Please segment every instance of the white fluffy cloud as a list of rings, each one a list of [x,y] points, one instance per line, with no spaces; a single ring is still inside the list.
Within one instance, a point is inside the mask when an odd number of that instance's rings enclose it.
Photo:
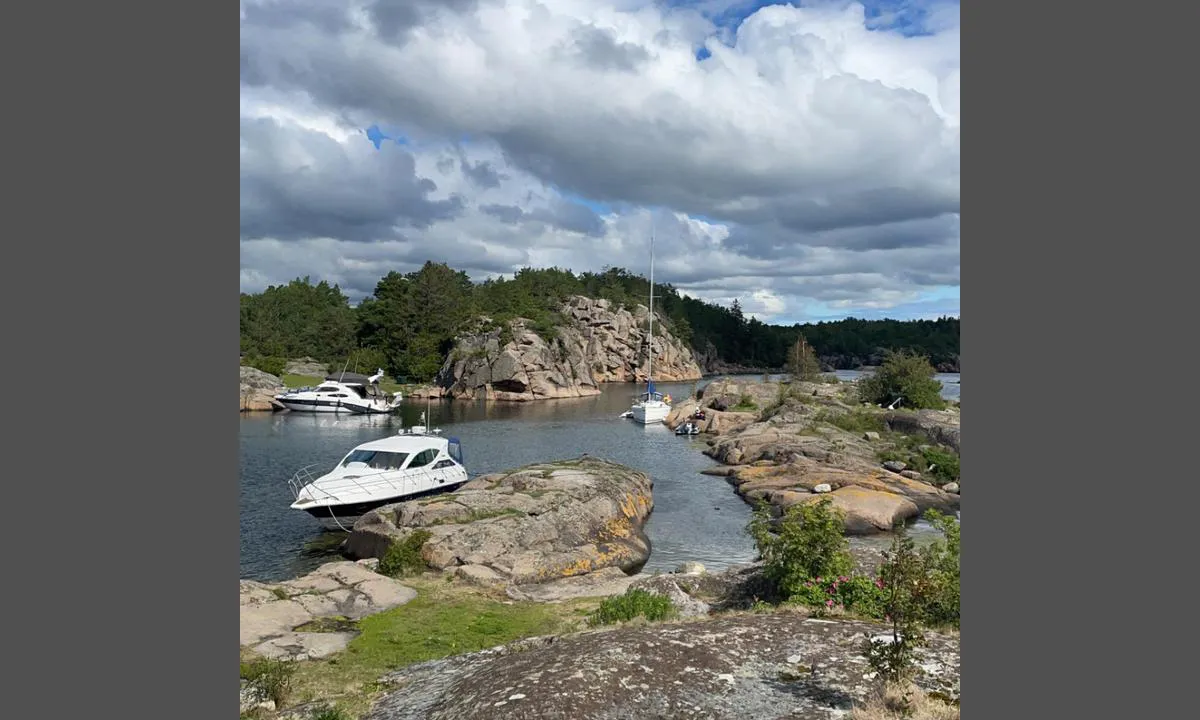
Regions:
[[[737,296],[746,310],[767,321],[788,322],[822,314],[888,315],[935,295],[943,305],[959,277],[959,37],[956,4],[923,9],[927,33],[911,37],[882,27],[856,3],[763,6],[731,30],[708,20],[747,4],[713,0],[679,8],[620,0],[380,0],[328,3],[317,0],[244,0],[242,7],[242,288],[250,292],[303,274],[340,283],[353,296],[367,295],[384,272],[416,268],[427,259],[447,262],[480,278],[534,264],[596,270],[611,264],[645,272],[650,232],[656,236],[656,277],[692,295],[725,302]],[[363,130],[372,124],[404,139],[375,146]]]

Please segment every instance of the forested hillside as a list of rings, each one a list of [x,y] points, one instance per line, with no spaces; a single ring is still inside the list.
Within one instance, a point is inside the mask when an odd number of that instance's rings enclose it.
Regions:
[[[551,333],[562,321],[558,311],[565,299],[572,295],[602,298],[630,307],[648,302],[649,281],[620,268],[578,274],[557,268],[521,270],[512,278],[472,284],[466,273],[430,261],[418,271],[405,274],[391,272],[380,280],[373,295],[355,307],[337,286],[304,278],[254,294],[240,295],[241,352],[251,361],[265,357],[290,358],[309,356],[340,366],[351,354],[360,369],[382,367],[391,375],[423,382],[432,378],[442,364],[458,333],[479,327],[479,323],[498,324],[515,317],[526,317],[539,334]],[[770,325],[744,316],[736,300],[731,308],[681,296],[671,285],[655,283],[655,309],[673,335],[690,344],[707,369],[735,367],[780,368],[786,364],[787,350],[802,333],[826,366],[841,369],[878,363],[884,349],[910,349],[926,355],[942,371],[958,371],[959,318],[943,318],[935,321],[849,320],[787,326]]]

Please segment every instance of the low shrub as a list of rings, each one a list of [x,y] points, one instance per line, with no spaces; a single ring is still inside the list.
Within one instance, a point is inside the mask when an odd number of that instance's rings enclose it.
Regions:
[[[884,553],[884,561],[880,568],[880,577],[883,586],[882,605],[884,616],[890,626],[890,632],[884,638],[868,637],[864,650],[869,665],[886,680],[895,683],[907,680],[912,671],[917,650],[926,643],[921,627],[928,584],[923,563],[904,527],[901,523],[897,528],[890,550]]]
[[[785,599],[797,594],[806,592],[805,583],[818,578],[834,578],[849,574],[853,564],[844,535],[844,525],[840,514],[829,499],[823,498],[816,502],[793,505],[781,517],[773,533],[769,509],[761,503],[756,510],[748,529],[763,559],[765,576],[774,582]]]
[[[850,611],[866,617],[883,618],[883,588],[882,581],[878,579],[873,580],[863,575],[842,576],[827,578],[818,577],[804,583],[797,593],[793,594],[789,602],[798,603],[821,611],[838,610]]]
[[[350,720],[350,716],[343,710],[336,706],[326,706],[312,716],[312,720]]]
[[[757,405],[753,397],[748,394],[743,394],[739,399],[738,404],[729,409],[732,411],[739,412],[751,412],[757,409]]]
[[[926,511],[925,518],[941,532],[943,537],[922,548],[921,554],[928,585],[922,620],[925,624],[934,626],[945,625],[959,626],[961,598],[960,591],[960,525],[956,518],[931,509]]]
[[[421,551],[424,544],[431,536],[431,532],[424,530],[415,530],[400,541],[393,543],[380,561],[377,569],[379,573],[393,577],[422,573],[427,567],[421,555]]]
[[[854,705],[848,720],[960,720],[960,710],[956,703],[947,702],[939,697],[937,693],[927,693],[913,683],[885,683],[862,703]]]
[[[881,461],[896,460],[902,462],[911,469],[921,472],[930,483],[939,486],[960,480],[960,463],[959,456],[949,449],[929,446],[919,447],[908,447],[919,440],[914,438],[908,438],[906,445],[882,452],[878,456]]]
[[[243,364],[274,376],[281,377],[287,364],[287,360],[285,358],[270,356],[251,356],[244,359]]]
[[[941,396],[942,385],[935,377],[936,371],[925,356],[901,351],[889,353],[880,367],[869,376],[859,379],[857,387],[860,401],[876,405],[889,405],[898,398],[902,398],[901,407],[917,409],[944,409],[947,403]]]
[[[260,698],[273,700],[277,708],[282,708],[291,692],[293,678],[297,668],[294,662],[265,658],[261,658],[242,663],[240,669],[241,678],[246,680],[248,685]]]
[[[868,431],[881,432],[887,431],[886,424],[879,413],[861,409],[857,409],[844,413],[836,413],[825,411],[818,413],[815,419],[829,424],[851,433],[860,434]]]
[[[668,597],[639,588],[631,588],[622,595],[606,597],[588,617],[588,623],[593,626],[625,622],[641,617],[653,622],[667,619],[675,615],[675,609]]]

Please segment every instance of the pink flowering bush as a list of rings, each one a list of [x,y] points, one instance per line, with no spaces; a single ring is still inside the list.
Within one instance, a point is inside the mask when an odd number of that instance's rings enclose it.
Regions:
[[[844,524],[839,512],[826,497],[816,502],[797,504],[788,509],[773,529],[769,511],[764,504],[758,507],[748,529],[758,548],[764,564],[764,575],[775,583],[784,599],[806,591],[805,584],[816,578],[834,578],[850,574],[853,564],[844,535]]]
[[[780,598],[787,602],[813,608],[817,614],[844,612],[894,622],[892,609],[904,605],[905,620],[929,626],[959,625],[959,524],[955,518],[930,509],[925,516],[941,533],[942,537],[921,549],[908,551],[912,540],[906,539],[903,527],[897,529],[897,542],[903,541],[904,553],[895,549],[886,554],[878,578],[853,573],[853,561],[849,554],[842,521],[827,498],[813,503],[792,506],[773,526],[765,504],[758,508],[748,530],[755,540],[762,558],[765,576],[773,582]],[[890,577],[904,577],[920,585],[920,592],[914,595],[907,590],[902,593],[890,585]]]
[[[859,615],[876,618],[883,618],[883,585],[880,579],[872,579],[863,575],[843,575],[832,578],[815,578],[804,583],[797,592],[790,595],[789,602],[796,603],[815,608],[820,612],[851,611]]]

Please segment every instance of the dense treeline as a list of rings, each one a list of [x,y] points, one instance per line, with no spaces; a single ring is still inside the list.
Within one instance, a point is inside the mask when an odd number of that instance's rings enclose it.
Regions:
[[[372,296],[353,308],[339,287],[305,278],[255,294],[241,294],[241,350],[247,357],[310,357],[340,365],[352,352],[360,369],[382,367],[392,375],[427,381],[437,372],[459,332],[499,325],[514,317],[526,317],[540,334],[550,334],[561,321],[557,310],[570,294],[601,298],[629,307],[648,302],[649,281],[620,268],[578,274],[559,268],[523,269],[510,278],[473,283],[465,273],[431,261],[418,271],[405,274],[391,272],[379,281]],[[789,351],[801,334],[827,367],[846,368],[878,363],[885,350],[909,350],[926,356],[942,370],[958,370],[959,320],[951,317],[932,321],[861,320],[857,319],[789,326],[769,325],[745,316],[736,300],[729,308],[683,296],[669,284],[655,283],[655,308],[673,334],[694,347],[700,359],[711,368],[718,362],[733,366],[783,368]]]

